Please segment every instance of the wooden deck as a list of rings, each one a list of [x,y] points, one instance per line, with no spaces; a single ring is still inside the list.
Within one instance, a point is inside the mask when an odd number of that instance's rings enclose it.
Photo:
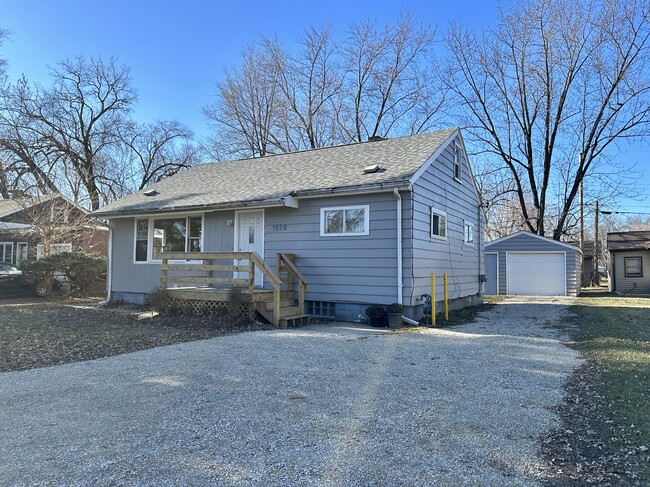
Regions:
[[[167,291],[171,298],[196,302],[216,302],[227,303],[231,299],[230,290],[233,286],[240,290],[241,298],[251,311],[256,311],[273,324],[280,327],[308,323],[309,317],[304,312],[304,295],[307,288],[307,282],[293,263],[294,254],[278,253],[276,257],[276,270],[274,271],[254,252],[200,252],[198,253],[166,253],[162,254],[161,273],[161,288]],[[270,284],[273,289],[264,289],[255,286],[255,270],[260,269],[264,277],[264,282]]]

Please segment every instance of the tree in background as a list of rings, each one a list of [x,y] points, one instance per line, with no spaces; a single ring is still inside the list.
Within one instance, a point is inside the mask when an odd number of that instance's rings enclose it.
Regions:
[[[347,36],[341,44],[336,43],[330,26],[307,29],[298,41],[298,50],[291,52],[275,38],[262,38],[259,44],[248,48],[243,54],[241,66],[228,72],[224,81],[217,83],[217,100],[203,109],[214,128],[211,151],[219,159],[231,157],[254,157],[366,140],[371,137],[414,134],[429,130],[437,126],[445,91],[432,79],[431,58],[433,47],[433,30],[406,13],[402,13],[397,22],[380,28],[375,22],[364,22],[351,25]]]
[[[130,79],[130,70],[113,59],[107,61],[79,57],[72,60],[65,60],[51,70],[52,86],[31,85],[25,77],[12,84],[4,83],[0,88],[0,196],[8,199],[14,190],[38,194],[62,193],[78,204],[84,204],[94,211],[102,204],[171,175],[195,163],[197,149],[191,145],[191,132],[177,121],[161,121],[154,124],[136,124],[129,116],[136,98]]]
[[[648,135],[650,110],[649,44],[650,28],[648,2],[632,0],[597,0],[585,2],[573,2],[566,0],[522,0],[499,12],[499,24],[479,36],[453,24],[446,37],[451,57],[442,78],[462,109],[471,144],[475,147],[483,170],[501,169],[500,187],[492,187],[495,196],[505,191],[515,195],[519,208],[519,223],[523,228],[541,235],[548,233],[558,240],[570,231],[575,219],[576,199],[582,180],[592,188],[592,194],[601,198],[626,189],[626,181],[619,172],[604,169],[616,162],[607,157],[615,146]]]

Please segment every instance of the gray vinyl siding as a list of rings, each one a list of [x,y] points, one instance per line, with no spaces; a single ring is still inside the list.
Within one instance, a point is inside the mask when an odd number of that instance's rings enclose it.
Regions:
[[[424,294],[431,294],[431,273],[436,273],[436,295],[438,300],[442,299],[443,287],[442,275],[447,272],[449,300],[480,294],[479,274],[483,274],[482,247],[483,240],[482,221],[479,199],[476,193],[467,161],[463,154],[461,181],[454,180],[453,163],[453,141],[446,149],[420,177],[413,185],[412,196],[413,215],[412,224],[407,221],[405,231],[408,236],[405,240],[405,249],[413,248],[405,253],[405,277],[404,282],[409,294],[404,302],[411,305],[421,304],[420,297]],[[431,236],[431,207],[446,212],[447,237],[445,241]],[[474,244],[464,244],[464,223],[472,224],[474,232]]]
[[[295,264],[308,281],[307,300],[352,303],[368,303],[389,304],[397,301],[397,253],[396,198],[392,192],[324,198],[300,199],[299,208],[266,208],[265,213],[265,259],[274,269],[276,253],[283,252],[296,254]],[[320,208],[349,206],[369,204],[369,235],[349,236],[320,236]],[[286,225],[286,231],[274,231],[274,225]],[[403,204],[403,215],[410,213],[408,204]]]
[[[640,294],[650,294],[650,251],[640,250],[632,250],[628,251],[617,251],[612,253],[613,257],[614,273],[614,285],[612,290],[623,293]],[[625,277],[625,265],[624,261],[625,257],[642,257],[642,265],[643,277]],[[610,278],[612,272],[610,263]]]
[[[499,294],[507,294],[507,269],[506,254],[509,252],[562,252],[566,254],[566,285],[567,295],[576,296],[580,294],[580,280],[582,264],[582,255],[577,248],[573,250],[549,239],[541,239],[534,236],[523,233],[512,237],[499,242],[486,244],[485,249],[486,252],[497,252],[499,256],[498,261],[499,283]]]
[[[113,242],[111,256],[111,283],[112,291],[118,293],[149,293],[160,283],[160,263],[134,263],[134,218],[119,218],[110,221],[113,233]],[[205,213],[204,222],[203,251],[232,251],[234,243],[234,225],[228,226],[226,222],[234,218],[234,212],[230,211]]]

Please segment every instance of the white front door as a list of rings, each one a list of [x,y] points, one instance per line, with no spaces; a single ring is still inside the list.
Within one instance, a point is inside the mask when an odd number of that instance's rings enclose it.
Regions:
[[[264,256],[264,210],[256,210],[254,211],[240,211],[236,213],[235,250],[241,252],[256,252],[263,260]],[[256,268],[255,277],[255,286],[263,286],[263,275],[261,271]],[[249,260],[242,260],[237,264],[242,265],[247,265]],[[248,275],[244,273],[239,273],[238,278],[244,278]]]

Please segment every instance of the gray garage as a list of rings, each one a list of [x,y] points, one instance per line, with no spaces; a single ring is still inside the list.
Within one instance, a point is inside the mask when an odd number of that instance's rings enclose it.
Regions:
[[[582,259],[582,254],[579,247],[528,232],[523,231],[496,240],[485,245],[486,294],[503,294],[549,296],[576,296],[580,294],[580,282]]]

